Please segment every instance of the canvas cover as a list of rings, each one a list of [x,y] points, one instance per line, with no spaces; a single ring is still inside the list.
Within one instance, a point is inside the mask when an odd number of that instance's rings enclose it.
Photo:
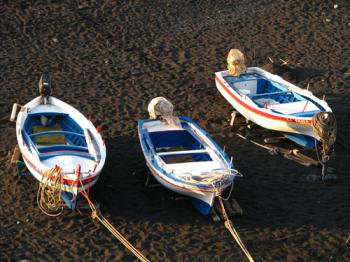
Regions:
[[[156,119],[159,118],[165,123],[173,127],[181,127],[180,121],[179,118],[173,115],[173,110],[174,108],[171,102],[166,99],[167,98],[161,97],[156,97],[151,100],[148,106],[149,117],[152,119]]]
[[[229,73],[233,76],[238,76],[246,71],[245,61],[243,53],[240,50],[236,49],[231,49],[228,55],[227,60],[227,66]]]

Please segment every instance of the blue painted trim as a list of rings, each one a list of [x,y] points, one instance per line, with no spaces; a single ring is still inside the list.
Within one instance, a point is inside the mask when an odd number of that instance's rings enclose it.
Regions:
[[[61,191],[61,196],[65,203],[68,208],[72,210],[75,210],[77,202],[77,196],[76,196],[73,194],[69,192],[65,191]]]
[[[300,134],[287,133],[283,133],[284,136],[290,140],[304,147],[309,148],[313,148],[315,147],[315,143],[317,143],[317,140],[313,137],[308,136]]]
[[[194,198],[190,198],[191,200],[192,205],[203,215],[207,215],[211,213],[210,212],[212,208],[212,206],[211,206],[205,202],[201,200]]]
[[[31,153],[33,153],[32,150],[33,148],[38,155],[39,155],[39,154],[38,150],[36,146],[25,130],[21,130],[21,133],[26,145],[27,145],[27,147]]]
[[[40,112],[38,113],[28,113],[28,116],[33,116],[31,117],[38,116],[62,116],[64,117],[69,115],[66,113],[50,112]]]

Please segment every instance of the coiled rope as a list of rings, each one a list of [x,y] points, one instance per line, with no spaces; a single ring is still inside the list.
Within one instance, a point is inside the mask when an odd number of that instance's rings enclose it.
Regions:
[[[64,207],[64,203],[61,198],[62,184],[62,169],[56,165],[55,167],[47,171],[42,177],[41,184],[40,182],[37,197],[37,201],[38,205],[42,212],[49,216],[59,216],[62,212]],[[92,211],[92,218],[95,219],[97,218],[118,240],[142,262],[150,262],[147,258],[143,256],[141,252],[136,249],[128,240],[124,238],[120,232],[118,232],[116,228],[111,225],[107,219],[103,216],[90,199],[87,193],[79,176],[78,177],[82,189],[81,193],[86,199]]]
[[[333,113],[331,112],[320,112],[313,116],[312,121],[312,126],[314,135],[317,137],[322,144],[322,151],[323,157],[327,157],[329,152],[331,151],[336,140],[337,129],[337,125],[335,117]]]
[[[312,117],[312,127],[313,133],[320,143],[315,142],[315,149],[318,159],[322,166],[322,179],[325,175],[325,163],[330,159],[330,155],[334,148],[334,144],[336,140],[337,129],[337,125],[335,117],[332,112],[320,112]]]
[[[62,212],[64,205],[61,196],[62,185],[61,183],[62,169],[56,165],[55,167],[51,169],[44,173],[40,182],[37,194],[37,203],[39,207],[42,212],[49,216],[59,216]]]
[[[125,238],[122,235],[112,224],[110,224],[108,220],[101,214],[99,210],[90,199],[85,189],[81,180],[80,181],[81,186],[82,190],[81,193],[86,199],[92,211],[91,215],[92,219],[98,219],[118,240],[142,262],[149,262],[149,260],[139,251]]]
[[[224,224],[225,226],[231,234],[232,236],[246,256],[249,262],[254,262],[254,260],[245,246],[238,233],[233,226],[232,222],[229,219],[223,204],[220,190],[218,190],[217,193],[218,200],[222,211],[222,213],[224,220]]]

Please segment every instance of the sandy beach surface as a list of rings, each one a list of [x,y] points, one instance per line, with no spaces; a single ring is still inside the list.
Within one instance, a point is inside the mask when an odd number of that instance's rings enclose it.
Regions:
[[[237,181],[232,197],[237,200],[244,211],[243,216],[233,218],[233,223],[256,261],[350,261],[350,243],[345,244],[350,232],[350,106],[350,1],[299,0],[183,1],[4,1],[0,5],[0,261],[17,261],[24,259],[35,261],[136,261],[135,257],[130,253],[101,225],[92,221],[87,212],[83,214],[66,211],[58,218],[45,216],[36,205],[37,181],[31,177],[18,178],[9,166],[10,153],[16,144],[15,125],[9,122],[12,103],[24,104],[38,95],[37,84],[42,71],[53,72],[53,95],[75,107],[86,115],[93,115],[96,125],[102,125],[108,153],[104,171],[91,193],[92,199],[100,203],[102,212],[117,229],[151,261],[245,261],[244,256],[221,222],[215,223],[211,218],[202,216],[185,200],[174,200],[173,193],[161,187],[145,188],[148,171],[138,143],[136,120],[147,117],[147,104],[154,96],[165,96],[173,102],[177,114],[191,117],[210,133],[221,146],[225,145],[236,166],[245,176]],[[301,87],[309,86],[311,91],[319,97],[325,95],[338,120],[338,137],[330,166],[336,168],[338,180],[330,182],[308,182],[308,175],[321,173],[319,168],[308,168],[279,156],[272,156],[267,152],[237,137],[229,125],[231,107],[215,88],[214,72],[226,69],[226,56],[230,48],[239,48],[245,53],[247,66],[263,66],[269,56],[276,61],[285,60],[298,69],[290,80]]]

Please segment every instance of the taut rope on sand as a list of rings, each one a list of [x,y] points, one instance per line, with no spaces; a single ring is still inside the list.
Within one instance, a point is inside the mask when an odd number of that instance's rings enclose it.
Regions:
[[[55,167],[47,171],[43,176],[41,182],[39,186],[37,197],[37,201],[38,205],[42,212],[49,216],[58,216],[62,213],[63,207],[63,202],[61,197],[62,185],[62,169],[56,165]],[[141,252],[136,249],[127,239],[123,237],[121,233],[111,224],[109,222],[100,212],[99,210],[90,199],[79,176],[79,182],[82,188],[81,194],[85,197],[92,211],[91,217],[94,219],[98,219],[118,240],[142,262],[150,262],[147,258],[143,256]]]
[[[238,233],[233,226],[232,222],[229,219],[225,209],[222,200],[221,193],[219,190],[217,191],[219,203],[222,211],[222,213],[224,220],[224,224],[225,226],[231,234],[234,239],[240,247],[242,251],[243,251],[247,258],[250,262],[254,262],[254,260],[245,246]]]
[[[90,199],[87,193],[84,188],[83,184],[81,180],[79,180],[82,188],[81,194],[85,197],[92,211],[91,215],[92,219],[98,219],[118,240],[142,262],[148,262],[150,261],[125,238],[122,235],[112,224],[110,224],[108,220],[103,216]]]

